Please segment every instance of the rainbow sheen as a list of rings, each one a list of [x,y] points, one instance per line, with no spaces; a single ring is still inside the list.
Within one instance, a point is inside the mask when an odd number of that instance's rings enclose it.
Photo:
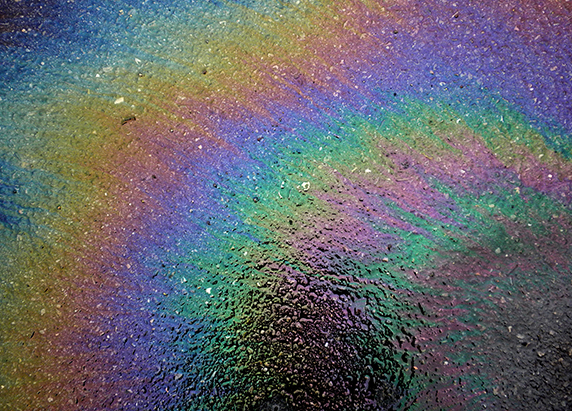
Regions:
[[[206,0],[36,1],[0,2],[0,354],[0,410],[414,410],[547,409],[567,410],[572,400],[571,242],[572,236],[572,8],[567,0],[470,1],[358,0],[210,1]]]

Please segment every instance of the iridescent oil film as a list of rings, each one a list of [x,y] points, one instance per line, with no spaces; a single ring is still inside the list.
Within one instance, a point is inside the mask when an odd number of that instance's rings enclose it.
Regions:
[[[170,0],[0,0],[0,410],[321,411],[572,410],[572,2],[568,0]]]

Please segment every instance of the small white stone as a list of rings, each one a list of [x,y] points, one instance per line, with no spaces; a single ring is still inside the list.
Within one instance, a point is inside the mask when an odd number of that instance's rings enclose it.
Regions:
[[[114,104],[120,104],[124,102],[124,98],[122,97],[117,98],[114,102]]]

